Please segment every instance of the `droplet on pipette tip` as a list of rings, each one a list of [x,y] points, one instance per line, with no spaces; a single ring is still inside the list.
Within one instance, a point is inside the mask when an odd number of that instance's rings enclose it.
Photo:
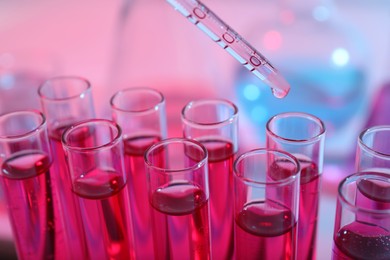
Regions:
[[[280,99],[285,97],[286,95],[287,97],[288,91],[283,90],[275,88],[271,88],[273,94],[276,98],[280,98]]]
[[[276,73],[272,73],[274,74],[269,75],[267,79],[267,82],[271,89],[273,94],[276,98],[284,98],[288,93],[290,89],[290,85],[289,84],[283,77]]]

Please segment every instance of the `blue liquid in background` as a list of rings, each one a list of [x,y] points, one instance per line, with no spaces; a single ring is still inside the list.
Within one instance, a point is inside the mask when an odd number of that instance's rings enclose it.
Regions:
[[[289,94],[283,99],[278,99],[273,96],[268,86],[250,74],[243,68],[239,69],[235,84],[235,89],[239,108],[249,119],[258,134],[254,141],[263,144],[265,143],[265,125],[269,118],[276,114],[283,112],[305,112],[315,115],[325,123],[327,133],[326,137],[325,152],[331,158],[338,160],[345,158],[354,152],[357,137],[365,123],[368,104],[365,73],[362,69],[350,66],[338,67],[333,67],[312,63],[307,63],[303,66],[297,63],[280,70],[281,74],[287,79],[291,87]]]

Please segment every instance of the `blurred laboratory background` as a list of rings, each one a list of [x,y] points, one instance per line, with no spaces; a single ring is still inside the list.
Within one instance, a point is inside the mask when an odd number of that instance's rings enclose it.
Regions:
[[[48,1],[0,0],[0,113],[29,108],[40,108],[37,87],[47,78],[60,75],[74,75],[83,77],[91,81],[97,114],[104,119],[110,117],[109,98],[120,89],[139,86],[148,86],[159,90],[166,96],[169,136],[181,136],[180,112],[184,105],[190,100],[207,97],[217,97],[232,100],[239,107],[240,127],[240,152],[265,145],[265,122],[275,114],[287,111],[299,111],[314,114],[324,121],[327,129],[324,172],[322,182],[318,242],[318,259],[330,259],[331,252],[336,191],[339,180],[352,172],[358,134],[366,127],[376,124],[390,124],[390,1],[380,0],[202,0],[205,4],[267,58],[291,84],[291,91],[285,99],[276,99],[268,87],[241,65],[195,26],[190,23],[164,0],[116,0],[112,1],[72,0]],[[15,256],[12,245],[12,234],[0,189],[0,258]]]

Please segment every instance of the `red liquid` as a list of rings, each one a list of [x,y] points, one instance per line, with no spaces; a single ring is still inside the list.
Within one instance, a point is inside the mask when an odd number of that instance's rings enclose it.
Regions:
[[[296,228],[295,217],[291,211],[279,204],[270,201],[253,202],[248,204],[237,214],[235,227],[236,237],[236,259],[295,259],[295,248]]]
[[[209,222],[208,201],[203,191],[199,187],[186,183],[177,183],[154,191],[151,198],[153,227],[156,259],[210,259],[210,245]]]
[[[201,141],[208,151],[209,180],[210,204],[211,240],[213,259],[230,259],[233,257],[234,249],[234,222],[233,203],[227,203],[233,201],[233,168],[234,152],[232,143],[220,140],[211,140],[207,141]]]
[[[380,227],[362,222],[354,222],[342,228],[334,237],[333,256],[333,260],[346,259],[372,259],[379,260],[390,259],[390,231]]]
[[[161,140],[161,138],[154,136],[141,136],[134,138],[129,138],[124,140],[125,158],[125,167],[128,174],[128,182],[130,194],[130,201],[132,209],[131,212],[132,216],[135,250],[136,258],[141,259],[154,259],[154,253],[153,238],[151,228],[152,224],[150,212],[151,208],[149,202],[147,180],[145,169],[145,165],[143,156],[146,149],[151,145]]]
[[[363,208],[370,209],[379,210],[390,209],[390,184],[381,181],[362,179],[357,184],[356,205]],[[359,214],[358,219],[362,221],[366,220],[369,221],[366,216],[360,216]]]
[[[3,164],[1,170],[1,179],[3,183],[4,193],[8,203],[10,218],[12,225],[19,259],[55,259],[55,253],[61,245],[61,241],[57,234],[61,234],[62,230],[57,230],[56,220],[53,203],[53,197],[49,170],[51,165],[49,157],[39,151],[26,151],[6,160]]]
[[[129,259],[133,258],[133,250],[131,242],[131,229],[130,204],[128,194],[128,190],[122,176],[115,172],[98,169],[94,169],[78,179],[74,180],[74,192],[78,195],[87,243],[91,259]]]
[[[355,204],[359,207],[367,209],[378,210],[386,210],[390,209],[390,186],[388,183],[381,181],[362,179],[357,184],[356,200]],[[386,227],[390,226],[390,218],[379,218],[359,212],[356,212],[356,220],[363,222],[375,223],[382,226]]]
[[[320,179],[320,174],[317,165],[312,162],[299,160],[301,167],[301,176],[300,199],[298,227],[297,254],[297,259],[316,259],[316,246],[317,226],[319,203]]]
[[[61,252],[68,260],[69,258],[76,259],[84,259],[88,257],[88,253],[85,238],[85,236],[82,224],[80,210],[77,200],[77,196],[72,191],[70,178],[61,141],[61,137],[67,126],[61,126],[50,133],[50,141],[53,157],[55,157],[53,164],[53,169],[56,174],[52,176],[53,185],[55,186],[58,193],[58,209],[61,213],[61,222],[66,231],[64,239],[68,249],[68,252]]]
[[[374,201],[381,203],[381,202],[389,205],[390,201],[390,186],[389,184],[382,181],[379,182],[374,180],[370,180],[362,179],[358,184],[358,188],[361,193],[366,197],[371,200]]]
[[[319,204],[320,174],[317,165],[310,161],[298,158],[301,167],[300,188],[299,218],[298,222],[297,259],[315,259],[316,255],[316,244],[317,224]],[[286,178],[292,174],[291,164],[277,162],[277,165],[271,166],[272,172],[271,174],[274,179]]]

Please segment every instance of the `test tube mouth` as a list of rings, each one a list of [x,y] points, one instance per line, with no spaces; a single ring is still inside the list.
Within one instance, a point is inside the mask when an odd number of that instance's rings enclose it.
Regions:
[[[122,131],[120,127],[113,121],[105,119],[89,119],[87,120],[81,121],[67,128],[64,132],[62,136],[62,142],[64,147],[69,150],[86,151],[90,151],[99,150],[112,147],[121,141]],[[80,140],[84,140],[89,138],[90,143],[80,142]]]
[[[39,95],[42,99],[52,101],[63,101],[70,100],[76,98],[84,98],[87,92],[91,91],[91,86],[90,82],[86,79],[81,77],[75,76],[57,76],[47,80],[39,87],[38,92]]]
[[[12,140],[25,138],[37,132],[40,132],[45,127],[46,123],[46,118],[43,113],[37,110],[21,110],[7,113],[0,116],[0,139]]]
[[[140,114],[152,112],[160,109],[160,108],[165,102],[165,98],[163,94],[159,91],[152,88],[146,87],[134,87],[124,89],[117,92],[111,97],[110,102],[112,109],[127,113],[135,113]]]
[[[244,153],[239,156],[234,162],[233,167],[234,176],[249,185],[262,186],[279,186],[288,185],[293,182],[298,180],[299,182],[301,168],[298,160],[291,154],[287,152],[279,150],[274,149],[262,148],[257,148]],[[248,160],[252,159],[252,163],[255,170],[257,174],[262,170],[266,171],[270,170],[268,168],[260,169],[257,162],[262,160],[255,158],[260,156],[269,158],[269,156],[276,156],[280,159],[283,159],[294,165],[294,169],[289,176],[281,179],[266,179],[267,174],[260,180],[258,175],[249,176],[239,169],[241,164]]]
[[[368,139],[373,138],[375,134],[381,133],[385,133],[386,135],[385,141],[386,140],[390,140],[390,125],[377,125],[379,126],[374,126],[366,129],[361,132],[358,138],[358,140],[360,147],[369,153],[374,154],[378,157],[390,160],[390,148],[389,146],[383,150],[379,150],[375,149],[371,146],[368,143]]]
[[[168,138],[152,145],[145,151],[144,155],[144,159],[145,163],[148,167],[163,173],[168,174],[173,174],[188,171],[194,171],[204,166],[207,162],[208,158],[208,154],[207,150],[201,143],[197,141],[192,139],[182,138]],[[194,147],[198,152],[195,158],[190,159],[195,159],[190,165],[186,166],[182,165],[181,167],[172,167],[170,164],[169,167],[164,167],[153,162],[154,161],[150,158],[155,154],[166,152],[164,149],[175,146],[177,145],[181,145],[189,147]],[[178,150],[171,148],[172,151],[176,150],[176,153]]]
[[[377,172],[371,171],[362,171],[360,172],[356,172],[348,176],[341,181],[338,186],[338,200],[341,205],[350,211],[356,213],[361,212],[370,214],[381,215],[390,215],[390,209],[375,209],[357,206],[355,202],[355,197],[347,197],[352,194],[355,196],[357,192],[351,192],[351,189],[348,188],[348,184],[353,183],[357,186],[359,181],[365,180],[368,181],[380,181],[385,182],[390,185],[390,175],[386,173]]]
[[[209,128],[213,128],[216,126],[227,125],[232,123],[236,121],[238,117],[238,109],[235,104],[227,100],[223,99],[202,99],[198,100],[190,101],[182,110],[181,114],[182,120],[191,126],[196,127]],[[213,110],[216,113],[212,113]]]
[[[315,142],[323,137],[326,133],[326,129],[325,125],[322,120],[315,116],[314,115],[302,112],[286,112],[277,114],[270,118],[266,124],[266,130],[268,134],[274,138],[287,142],[292,143],[296,142],[303,143],[310,143]],[[292,120],[295,119],[304,120],[310,123],[310,125],[306,130],[312,130],[314,134],[306,134],[302,136],[297,137],[292,135],[294,129],[290,126],[285,123],[287,128],[289,129],[288,134],[284,135],[277,133],[275,124],[281,123],[277,121],[284,120]],[[302,126],[301,124],[298,125]]]

